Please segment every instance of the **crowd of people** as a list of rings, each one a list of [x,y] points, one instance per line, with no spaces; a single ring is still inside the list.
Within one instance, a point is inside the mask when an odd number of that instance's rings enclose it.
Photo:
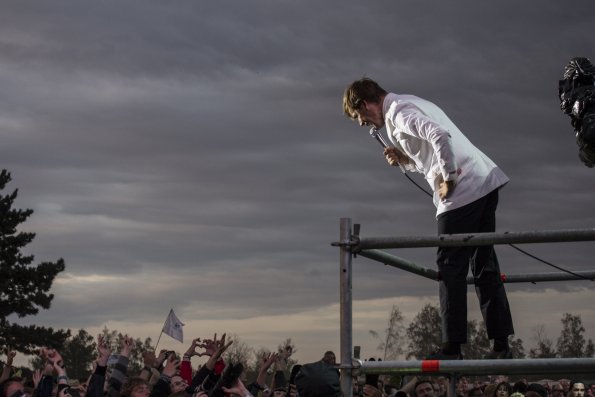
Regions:
[[[33,370],[31,380],[20,377],[13,369],[14,351],[7,351],[0,381],[2,397],[225,397],[229,396],[250,397],[341,397],[340,378],[335,355],[332,351],[326,351],[318,362],[304,364],[295,364],[289,369],[291,347],[283,351],[267,353],[262,356],[255,379],[248,379],[241,363],[224,362],[223,355],[232,343],[224,334],[218,339],[216,334],[212,339],[194,339],[184,354],[180,355],[172,351],[161,350],[158,354],[149,351],[143,354],[144,366],[139,373],[129,373],[129,357],[134,344],[134,339],[124,335],[119,351],[114,353],[100,334],[97,339],[97,356],[90,376],[86,379],[70,379],[60,352],[52,348],[40,348],[39,353],[41,368]],[[398,385],[392,385],[388,376],[369,375],[362,379],[353,379],[353,395],[368,397],[595,397],[595,384],[563,379],[549,383],[529,383],[523,380],[512,384],[506,377],[497,377],[485,382],[470,382],[468,378],[462,377],[457,380],[456,396],[451,395],[448,377],[421,378],[413,377]],[[208,356],[207,362],[197,368],[192,368],[192,357]]]
[[[532,383],[523,378],[513,383],[505,376],[496,376],[482,382],[480,381],[470,382],[469,378],[465,377],[458,378],[456,386],[456,397],[591,397],[595,396],[595,383],[588,384],[578,380],[561,379],[554,381],[536,382]],[[420,379],[414,376],[403,388],[398,389],[394,386],[385,386],[383,391],[385,396],[404,397],[449,397],[449,379],[445,377],[437,377]],[[375,395],[381,396],[382,392]]]

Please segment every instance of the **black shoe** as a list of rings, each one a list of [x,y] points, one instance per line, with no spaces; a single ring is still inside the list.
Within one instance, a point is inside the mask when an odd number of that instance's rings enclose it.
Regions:
[[[486,359],[511,359],[513,358],[512,351],[508,348],[502,351],[497,351],[493,350],[484,357]]]
[[[448,354],[444,353],[442,349],[440,349],[430,354],[426,357],[426,360],[462,360],[463,358],[462,354],[460,353]]]

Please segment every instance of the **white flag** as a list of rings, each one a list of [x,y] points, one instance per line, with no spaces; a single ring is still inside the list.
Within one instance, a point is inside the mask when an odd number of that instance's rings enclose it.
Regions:
[[[183,328],[184,324],[179,320],[172,309],[171,309],[162,330],[164,333],[177,340],[183,343]]]

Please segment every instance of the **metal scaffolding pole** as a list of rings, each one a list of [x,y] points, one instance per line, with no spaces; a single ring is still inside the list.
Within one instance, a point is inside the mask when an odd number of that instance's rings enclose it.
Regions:
[[[396,361],[367,361],[355,360],[352,368],[359,373],[414,375],[462,374],[469,375],[534,375],[563,374],[574,375],[595,373],[595,358],[549,358],[547,359],[521,359],[499,360],[426,360]]]
[[[535,243],[595,241],[595,229],[576,229],[574,230],[548,231],[516,232],[492,233],[464,234],[457,234],[430,236],[388,237],[364,238],[352,241],[354,253],[364,250],[376,249],[427,247],[479,246],[484,245]]]
[[[574,271],[570,273],[566,272],[526,273],[528,274],[501,274],[501,278],[504,283],[539,282],[565,281],[572,280],[595,280],[595,271]],[[435,281],[439,280],[439,273],[435,270],[424,267],[407,260],[380,250],[366,250],[358,252],[358,255],[416,274]],[[467,277],[467,284],[474,284],[473,277]]]
[[[341,326],[340,341],[340,348],[341,366],[351,366],[353,358],[352,353],[352,256],[351,247],[349,243],[351,238],[351,227],[352,223],[350,218],[341,218],[340,223],[340,322]],[[352,372],[346,369],[341,369],[341,388],[344,396],[348,397],[352,397],[352,387],[353,383]]]

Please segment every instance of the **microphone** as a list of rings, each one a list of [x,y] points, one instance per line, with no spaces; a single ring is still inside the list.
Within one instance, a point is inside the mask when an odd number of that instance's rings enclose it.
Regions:
[[[371,136],[372,137],[376,139],[383,148],[389,148],[389,145],[380,133],[375,127],[371,127],[370,131],[369,132]],[[398,165],[401,170],[405,175],[406,171],[403,165],[399,163],[398,164]]]

